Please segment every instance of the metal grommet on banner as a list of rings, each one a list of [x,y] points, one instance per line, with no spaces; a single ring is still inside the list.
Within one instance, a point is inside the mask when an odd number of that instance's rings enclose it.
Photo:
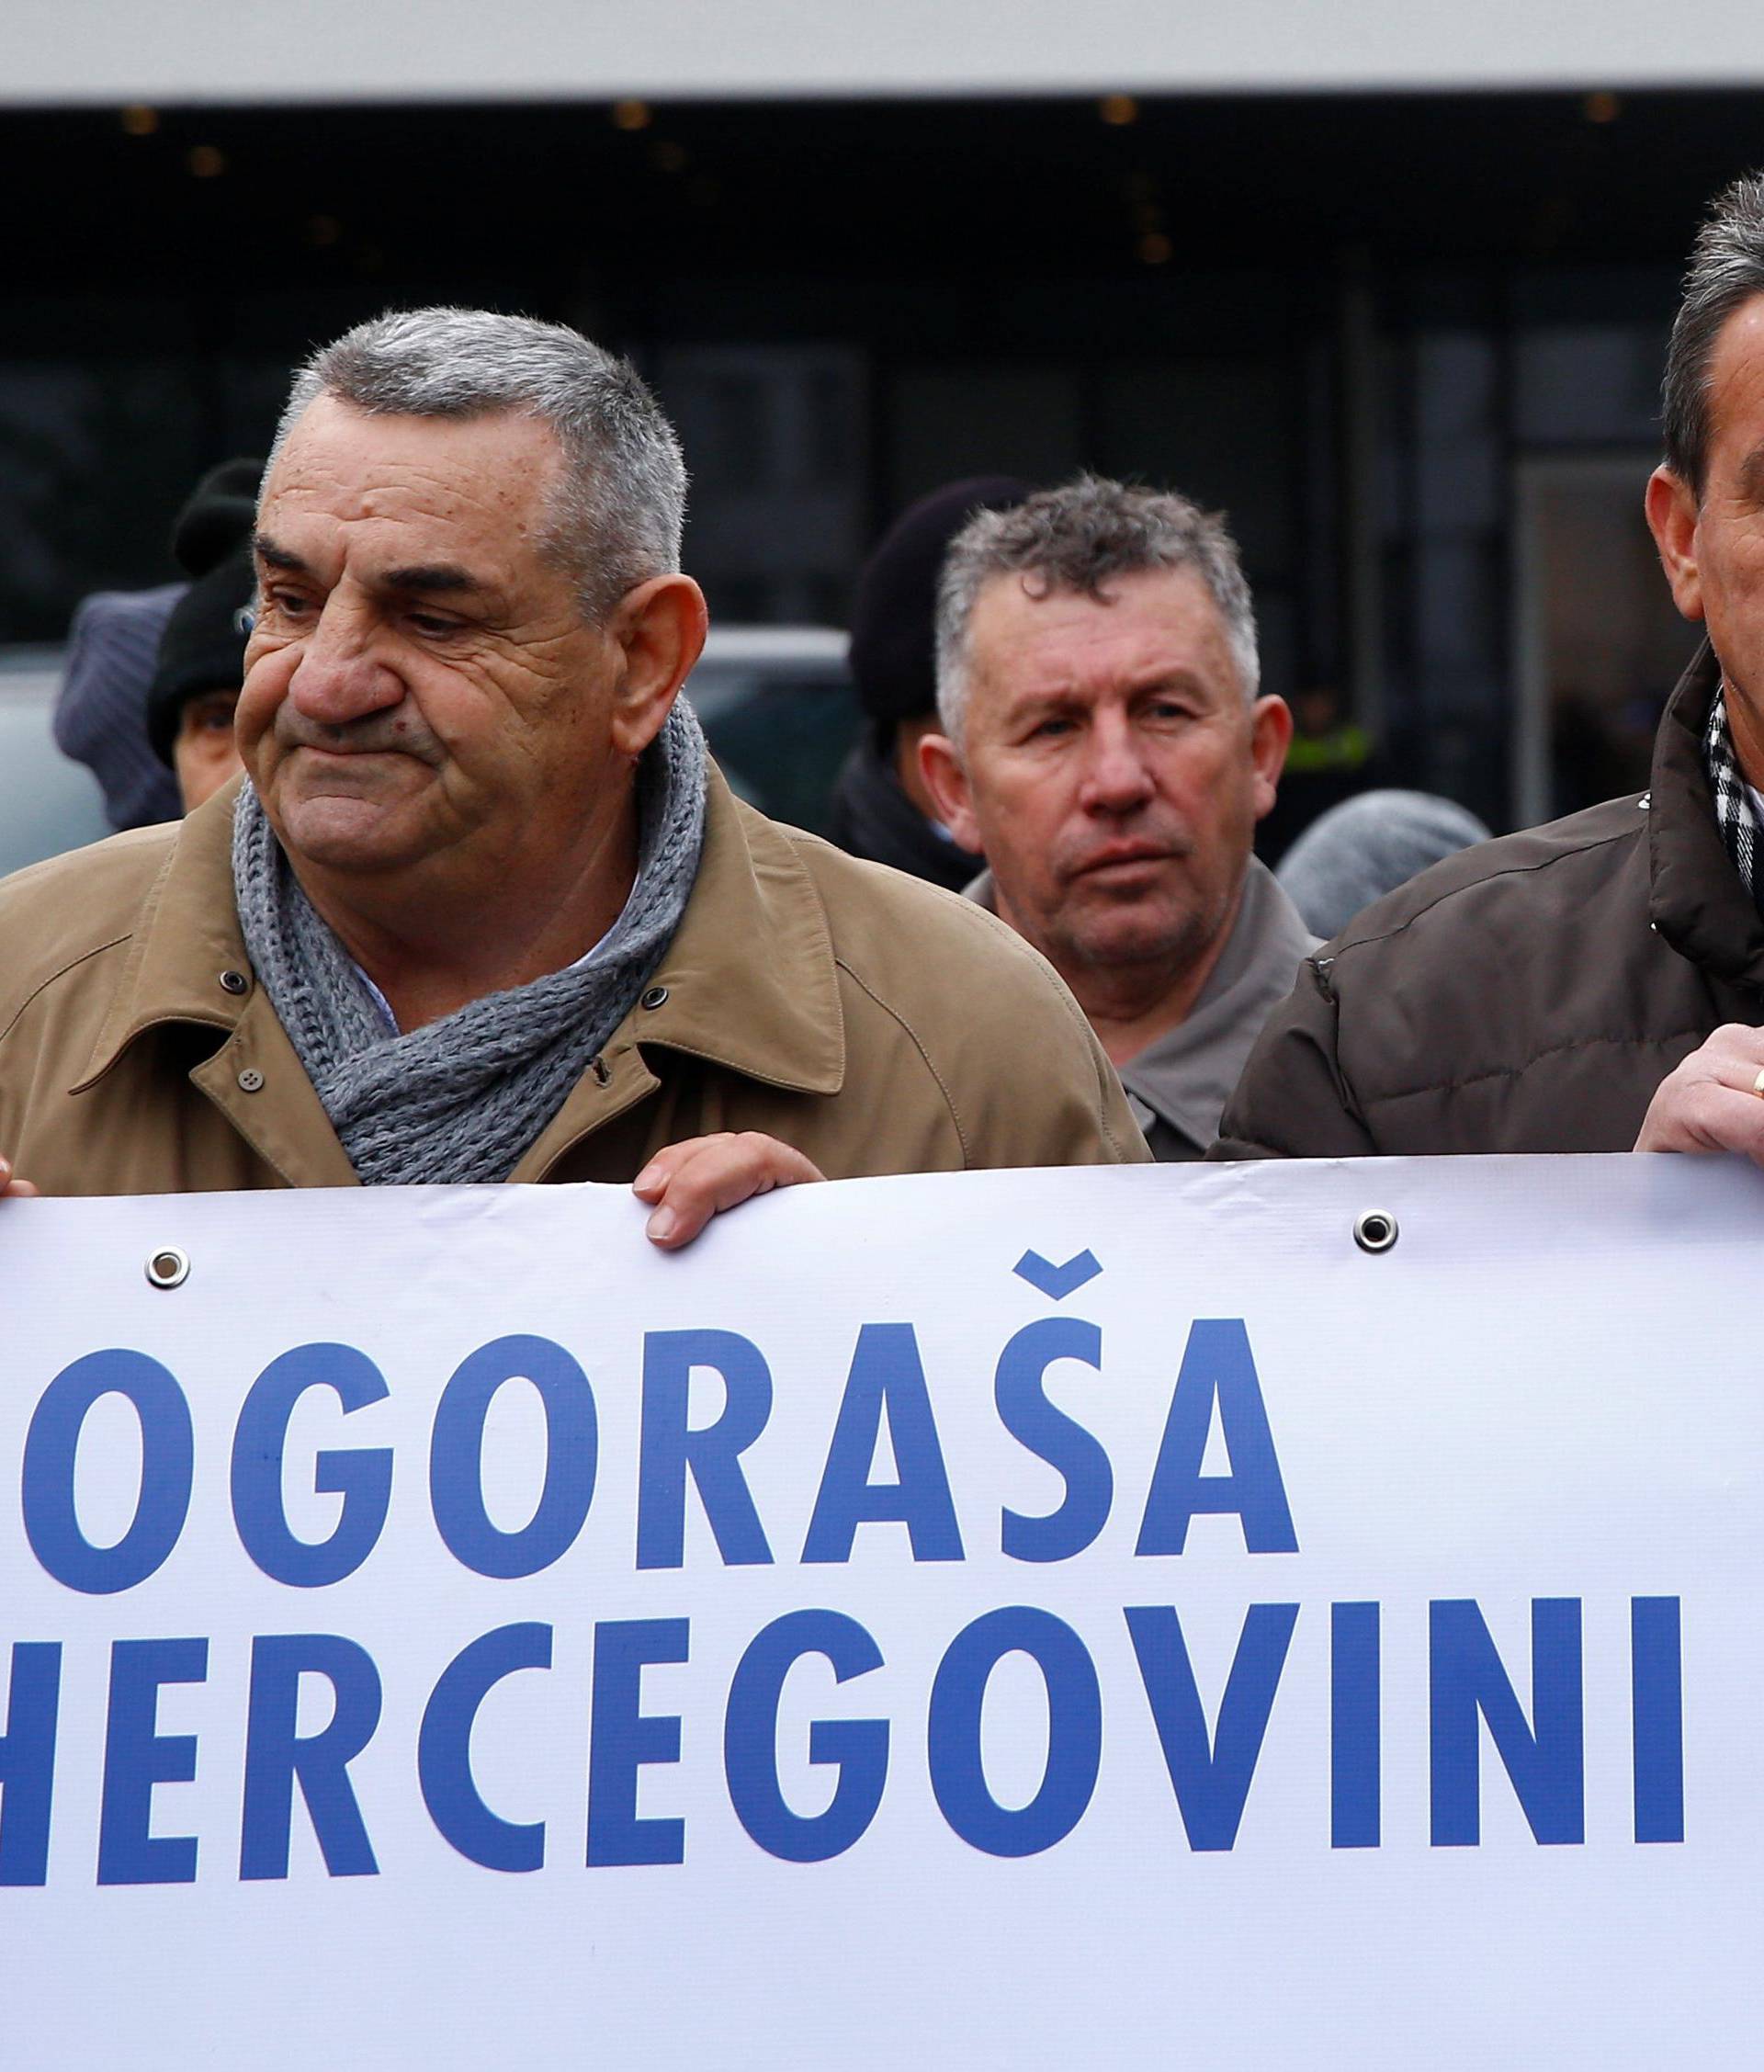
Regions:
[[[1364,1251],[1374,1254],[1385,1252],[1394,1247],[1398,1236],[1398,1225],[1395,1217],[1388,1212],[1380,1210],[1369,1210],[1362,1213],[1356,1219],[1353,1228],[1354,1241]]]
[[[191,1264],[187,1254],[175,1247],[164,1247],[154,1251],[148,1258],[144,1270],[146,1278],[153,1286],[162,1289],[171,1289],[181,1285],[187,1278]]]

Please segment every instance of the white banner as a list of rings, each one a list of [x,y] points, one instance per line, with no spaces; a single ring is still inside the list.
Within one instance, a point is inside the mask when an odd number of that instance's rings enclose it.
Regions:
[[[1725,2067],[1755,2063],[1764,1824],[1757,1779],[1764,1633],[1764,1397],[1753,1338],[1764,1175],[1709,1161],[1558,1159],[1011,1173],[802,1188],[728,1215],[685,1256],[655,1255],[616,1189],[398,1190],[4,1205],[0,1225],[8,1326],[0,1445],[0,2055],[7,2072],[192,2067]]]

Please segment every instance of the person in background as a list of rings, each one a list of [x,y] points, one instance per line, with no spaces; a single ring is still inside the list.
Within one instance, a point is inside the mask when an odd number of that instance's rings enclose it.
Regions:
[[[1196,1160],[1213,1141],[1222,1104],[1268,1011],[1289,991],[1300,960],[1316,944],[1289,900],[1250,850],[1256,823],[1272,807],[1292,723],[1283,699],[1261,694],[1252,600],[1225,524],[1180,496],[1086,477],[1004,510],[978,513],[953,540],[943,572],[938,619],[938,702],[942,729],[921,744],[926,784],[957,841],[989,866],[970,891],[1045,955],[1073,991],[1118,1070],[1156,1158]]]
[[[1307,828],[1331,809],[1363,791],[1392,783],[1387,759],[1377,752],[1367,730],[1345,714],[1339,691],[1329,682],[1314,682],[1298,691],[1291,701],[1295,723],[1275,805],[1258,829],[1255,849],[1263,861],[1277,869],[1281,859]]]
[[[977,511],[1008,509],[1030,493],[1030,485],[1009,476],[985,476],[950,483],[912,504],[894,522],[859,574],[853,611],[849,663],[865,719],[864,734],[839,775],[831,802],[830,833],[849,854],[894,866],[956,891],[973,876],[972,861],[943,824],[920,767],[919,742],[937,726],[934,632],[937,579],[949,541]]]
[[[140,592],[104,591],[87,595],[76,607],[70,625],[62,678],[52,719],[53,737],[63,753],[91,770],[100,787],[106,818],[117,832],[175,819],[181,808],[175,776],[147,741],[145,727],[146,693],[157,665],[159,644],[172,611],[188,585],[175,582]]]
[[[1276,878],[1298,909],[1307,927],[1322,938],[1333,936],[1367,906],[1439,860],[1489,839],[1491,831],[1472,812],[1443,797],[1399,788],[1361,793],[1328,810],[1305,831],[1275,868]]]
[[[240,765],[227,747],[231,718],[221,723],[220,697],[238,692],[245,636],[232,619],[251,600],[249,538],[262,460],[241,459],[223,463],[205,474],[178,515],[171,535],[174,556],[190,577],[202,579],[232,556],[233,571],[207,586],[186,580],[140,592],[99,592],[83,600],[71,621],[64,671],[52,723],[56,744],[96,776],[110,825],[117,832],[175,820]],[[199,726],[193,716],[189,763],[197,791],[181,788],[176,743],[184,704],[199,690],[205,698]],[[223,775],[204,785],[198,772],[224,765]],[[171,672],[163,650],[170,635]]]
[[[193,810],[242,768],[233,731],[233,719],[243,678],[247,615],[256,586],[250,545],[263,467],[261,460],[243,459],[227,462],[206,476],[180,515],[173,537],[174,554],[194,580],[174,606],[160,641],[155,673],[146,693],[146,732],[153,753],[175,772],[184,811]]]
[[[1621,1151],[1740,1152],[1764,1164],[1764,173],[1736,180],[1717,199],[1697,239],[1668,347],[1663,389],[1664,460],[1648,481],[1645,508],[1676,606],[1706,635],[1660,719],[1648,788],[1450,857],[1370,908],[1303,968],[1292,997],[1274,1012],[1227,1106],[1216,1157]]]

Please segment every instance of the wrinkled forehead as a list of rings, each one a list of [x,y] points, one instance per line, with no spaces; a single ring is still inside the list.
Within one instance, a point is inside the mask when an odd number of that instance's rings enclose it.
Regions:
[[[365,413],[331,395],[317,398],[289,428],[263,487],[258,531],[305,557],[311,552],[458,556],[519,562],[543,551],[550,500],[562,463],[551,427],[526,414],[500,411],[461,419]]]
[[[458,418],[366,412],[329,393],[318,396],[288,428],[263,484],[262,509],[290,500],[346,514],[357,505],[385,512],[405,500],[414,506],[477,508],[515,522],[544,502],[561,470],[562,459],[555,435],[544,421],[524,413],[500,410]]]
[[[1143,572],[1110,578],[1098,594],[1051,584],[1036,572],[1006,572],[987,578],[976,596],[969,625],[968,651],[973,695],[1006,699],[1058,688],[1096,696],[1177,677],[1192,678],[1221,692],[1241,696],[1238,673],[1223,617],[1199,572],[1183,568]]]
[[[1729,466],[1747,465],[1753,473],[1764,474],[1764,295],[1755,295],[1736,308],[1722,325],[1710,356],[1707,377],[1712,446],[1727,448],[1724,457]]]

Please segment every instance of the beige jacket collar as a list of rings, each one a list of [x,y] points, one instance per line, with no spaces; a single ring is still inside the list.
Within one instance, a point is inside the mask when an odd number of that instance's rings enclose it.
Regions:
[[[691,898],[672,943],[650,979],[646,1000],[664,989],[668,998],[653,1010],[640,1005],[619,1033],[637,1042],[685,1052],[788,1091],[828,1095],[841,1092],[845,1078],[845,1041],[838,978],[826,911],[809,874],[784,830],[736,799],[719,772],[712,767],[704,847]]]
[[[171,1023],[197,1024],[231,1033],[242,1015],[243,996],[222,984],[222,973],[247,973],[250,968],[232,896],[231,856],[232,803],[239,787],[236,779],[184,821],[141,911],[116,991],[80,1077],[69,1092],[81,1093],[108,1070],[126,1048],[150,1028]]]

